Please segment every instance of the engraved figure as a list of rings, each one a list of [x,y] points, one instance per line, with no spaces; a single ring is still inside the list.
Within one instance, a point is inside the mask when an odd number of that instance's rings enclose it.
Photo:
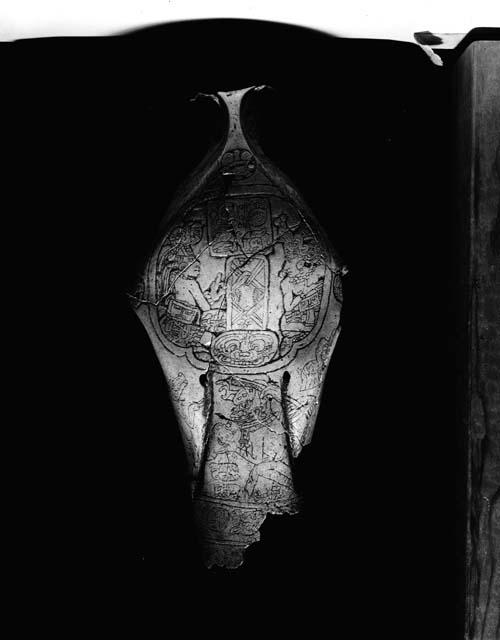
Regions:
[[[282,278],[281,287],[283,295],[285,313],[281,322],[282,333],[291,332],[306,332],[314,325],[321,302],[322,292],[322,280],[324,273],[324,269],[314,249],[301,247],[299,254],[293,261],[287,262],[281,273]]]
[[[216,382],[221,401],[219,407],[229,411],[227,417],[222,414],[216,414],[223,420],[214,423],[213,434],[207,445],[207,459],[211,461],[209,467],[212,476],[205,479],[204,492],[212,496],[216,491],[214,484],[214,467],[212,461],[216,461],[217,481],[235,481],[235,477],[222,478],[220,474],[221,465],[232,465],[232,469],[242,480],[240,496],[242,502],[255,503],[266,501],[295,500],[281,404],[280,390],[272,380],[251,380],[238,376],[227,376]]]
[[[200,262],[196,259],[192,260],[185,256],[176,260],[175,265],[168,271],[169,277],[169,284],[162,303],[165,308],[163,316],[163,327],[167,335],[187,344],[210,344],[211,339],[210,332],[214,332],[222,321],[220,303],[225,294],[222,279],[222,272],[218,274],[204,291],[201,287],[199,281],[201,270]],[[212,313],[215,307],[216,313]]]
[[[301,391],[314,388],[320,384],[321,380],[321,375],[328,365],[329,350],[331,346],[333,338],[333,333],[332,336],[328,339],[324,337],[320,338],[316,347],[315,359],[308,362],[304,365],[301,371],[301,376],[302,382]]]

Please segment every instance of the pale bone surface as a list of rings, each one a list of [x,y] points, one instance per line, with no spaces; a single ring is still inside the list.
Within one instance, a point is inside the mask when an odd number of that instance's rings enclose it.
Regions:
[[[256,142],[245,132],[241,108],[243,98],[260,88],[250,88],[212,96],[228,114],[227,138],[212,152],[178,193],[161,226],[161,234],[131,300],[152,341],[167,380],[191,470],[194,508],[207,566],[217,565],[234,568],[242,563],[244,549],[259,539],[259,529],[267,514],[297,513],[299,500],[294,487],[292,461],[311,440],[326,370],[339,333],[342,268],[316,221],[288,179],[264,157]]]

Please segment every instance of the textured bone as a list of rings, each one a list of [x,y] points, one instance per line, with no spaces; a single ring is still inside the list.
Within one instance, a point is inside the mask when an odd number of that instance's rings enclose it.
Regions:
[[[292,460],[312,438],[325,373],[338,336],[341,301],[341,267],[323,233],[290,181],[273,166],[246,132],[242,120],[241,104],[255,87],[213,96],[228,113],[227,137],[195,173],[177,195],[162,224],[162,233],[131,299],[151,339],[167,379],[192,474],[194,507],[207,563],[234,568],[241,564],[245,547],[259,539],[259,528],[268,513],[296,513],[299,500],[294,488]]]

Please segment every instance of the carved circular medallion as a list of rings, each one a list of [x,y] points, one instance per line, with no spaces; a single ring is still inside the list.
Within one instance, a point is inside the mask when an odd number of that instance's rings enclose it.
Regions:
[[[166,348],[178,355],[186,355],[193,365],[205,369],[208,361],[227,370],[233,367],[241,373],[260,373],[284,366],[294,358],[297,351],[310,343],[320,329],[329,303],[340,305],[340,279],[335,282],[335,297],[331,296],[332,275],[315,232],[292,203],[277,195],[249,195],[228,193],[224,198],[200,199],[173,223],[151,263],[149,281],[154,293],[155,302],[150,315],[158,336]],[[238,155],[238,161],[248,161],[247,155]]]

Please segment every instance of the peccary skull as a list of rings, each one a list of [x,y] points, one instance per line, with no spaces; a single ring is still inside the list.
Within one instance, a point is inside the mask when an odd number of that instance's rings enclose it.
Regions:
[[[293,185],[262,153],[256,142],[245,131],[241,105],[258,90],[253,88],[213,95],[228,116],[227,137],[179,192],[166,215],[160,236],[131,300],[152,341],[167,380],[191,471],[194,508],[208,566],[237,567],[243,561],[243,550],[259,538],[259,528],[267,514],[293,513],[298,510],[298,497],[294,488],[292,460],[312,438],[325,373],[339,333],[342,268],[319,226]]]

